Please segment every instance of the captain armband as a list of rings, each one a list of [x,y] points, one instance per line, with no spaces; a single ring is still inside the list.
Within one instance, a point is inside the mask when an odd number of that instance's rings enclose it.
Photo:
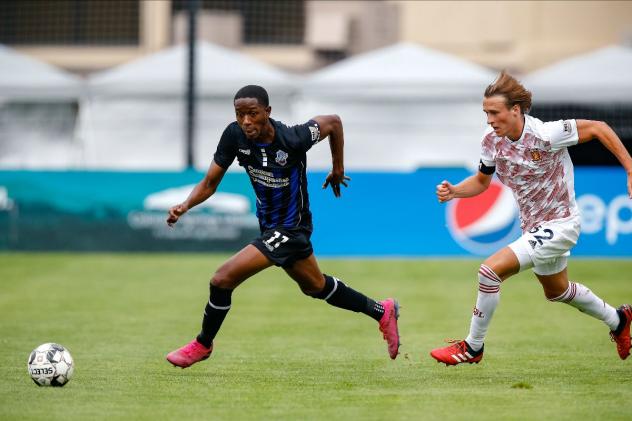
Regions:
[[[484,164],[482,160],[480,160],[479,164],[479,168],[478,168],[480,172],[487,175],[491,175],[494,174],[495,170],[495,166],[488,166]]]

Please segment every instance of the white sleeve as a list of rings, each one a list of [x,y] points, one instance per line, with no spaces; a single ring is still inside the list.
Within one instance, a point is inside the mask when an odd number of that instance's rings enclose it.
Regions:
[[[576,120],[572,119],[567,120],[561,120],[544,123],[545,128],[548,135],[552,150],[558,150],[578,144],[579,138]]]
[[[494,149],[492,139],[490,135],[493,131],[490,126],[484,134],[481,143],[481,147],[480,160],[485,166],[490,167],[495,167],[496,163],[495,164]]]
[[[490,167],[495,167],[496,163],[494,159],[488,155],[483,152],[482,154],[481,152],[480,160],[485,166]]]

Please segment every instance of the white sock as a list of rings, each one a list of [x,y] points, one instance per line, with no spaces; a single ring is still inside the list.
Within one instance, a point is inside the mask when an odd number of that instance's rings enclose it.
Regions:
[[[478,275],[479,283],[479,290],[476,304],[472,316],[469,335],[465,340],[475,352],[482,348],[486,334],[494,312],[499,302],[500,297],[499,290],[502,281],[498,275],[490,268],[483,264],[480,267]]]
[[[598,297],[589,289],[585,286],[579,283],[569,282],[569,287],[563,294],[558,297],[548,300],[555,302],[563,302],[568,304],[589,315],[602,321],[612,330],[616,330],[620,321],[618,314],[614,308]]]

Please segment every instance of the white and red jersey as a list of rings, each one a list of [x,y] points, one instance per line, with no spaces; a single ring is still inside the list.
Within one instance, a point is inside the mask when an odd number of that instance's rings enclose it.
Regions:
[[[536,118],[525,114],[525,124],[521,137],[515,141],[496,135],[490,125],[482,139],[481,163],[487,167],[495,167],[496,174],[502,183],[511,189],[519,207],[522,231],[526,231],[544,222],[580,215],[575,199],[573,165],[566,147],[579,143],[576,120],[562,120],[544,123]]]

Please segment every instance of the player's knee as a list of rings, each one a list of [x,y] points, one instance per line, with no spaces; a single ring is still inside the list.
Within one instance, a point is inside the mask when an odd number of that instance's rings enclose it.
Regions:
[[[228,283],[228,282],[226,278],[220,276],[219,277],[217,273],[211,278],[210,284],[213,286],[221,288],[226,288]]]
[[[479,287],[479,291],[486,293],[498,293],[502,280],[496,273],[492,268],[483,263],[480,265],[478,273]]]
[[[235,289],[235,280],[229,275],[227,271],[220,269],[213,275],[210,282],[213,286],[225,289]]]

